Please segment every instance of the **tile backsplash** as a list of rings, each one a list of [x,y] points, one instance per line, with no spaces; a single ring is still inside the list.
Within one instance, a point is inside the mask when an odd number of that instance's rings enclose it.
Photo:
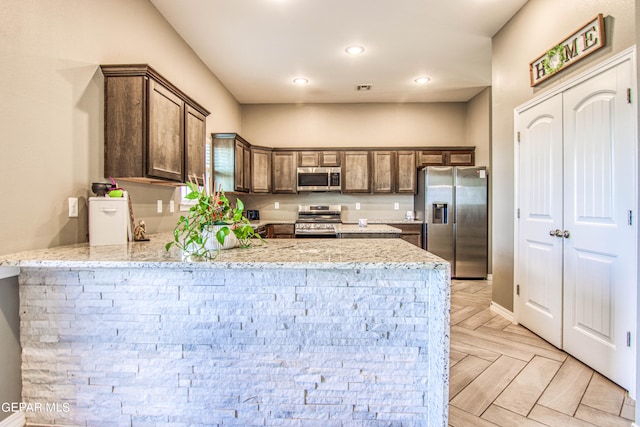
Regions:
[[[413,195],[397,194],[384,195],[327,193],[301,193],[299,194],[253,195],[234,195],[241,199],[245,205],[246,209],[259,209],[261,220],[295,220],[299,205],[320,205],[337,204],[342,205],[342,222],[357,222],[361,217],[370,220],[403,220],[408,210],[414,210],[414,200]],[[355,209],[358,202],[361,209]],[[398,209],[394,209],[397,203]],[[277,201],[278,209],[275,208]],[[234,197],[229,193],[230,198]]]

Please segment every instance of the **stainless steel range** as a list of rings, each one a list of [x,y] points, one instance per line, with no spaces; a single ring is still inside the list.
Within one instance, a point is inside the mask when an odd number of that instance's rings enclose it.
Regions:
[[[341,205],[299,205],[298,215],[295,226],[295,234],[296,238],[305,237],[313,237],[317,238],[328,237],[336,237],[336,224],[341,224]]]

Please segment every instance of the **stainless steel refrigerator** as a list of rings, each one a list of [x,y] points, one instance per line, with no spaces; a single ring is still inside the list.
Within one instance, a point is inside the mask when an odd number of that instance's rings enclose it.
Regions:
[[[452,278],[486,278],[488,266],[488,221],[487,217],[488,181],[486,167],[471,167],[429,166],[419,171],[418,190],[415,200],[416,219],[423,221],[423,248],[451,262]]]

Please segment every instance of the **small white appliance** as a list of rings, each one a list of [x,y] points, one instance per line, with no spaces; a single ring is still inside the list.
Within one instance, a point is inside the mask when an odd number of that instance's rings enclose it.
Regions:
[[[126,244],[128,240],[128,230],[130,226],[129,216],[128,199],[126,192],[122,198],[100,197],[89,197],[89,240],[90,246],[115,245]]]

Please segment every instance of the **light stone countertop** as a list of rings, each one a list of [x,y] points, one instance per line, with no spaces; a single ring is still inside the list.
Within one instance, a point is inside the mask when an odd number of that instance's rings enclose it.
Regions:
[[[149,236],[150,242],[133,242],[125,245],[97,246],[92,247],[87,243],[30,251],[9,255],[0,255],[0,267],[106,268],[178,268],[201,269],[224,268],[309,268],[332,269],[448,269],[449,265],[446,261],[401,239],[267,239],[265,245],[258,242],[248,249],[237,248],[221,251],[213,261],[195,261],[183,258],[183,253],[174,247],[168,253],[165,249],[165,244],[173,239],[171,233],[162,233]]]
[[[337,224],[336,227],[336,233],[339,234],[401,234],[402,230],[401,229],[384,224],[369,224],[365,227],[361,227],[356,224]]]

